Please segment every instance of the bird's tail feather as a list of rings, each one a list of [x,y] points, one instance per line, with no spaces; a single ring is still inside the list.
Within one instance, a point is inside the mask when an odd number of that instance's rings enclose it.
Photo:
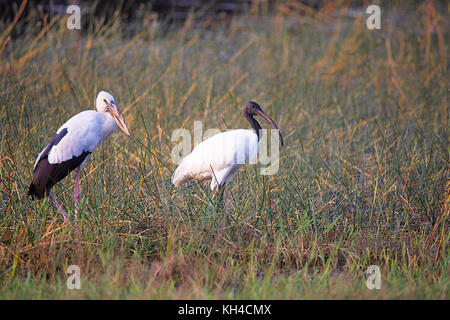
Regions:
[[[33,183],[31,183],[28,191],[28,195],[32,197],[32,199],[39,199],[43,198],[43,194],[37,190],[36,185]]]
[[[28,195],[32,196],[34,199],[36,195],[35,185],[32,183],[31,183],[28,191]]]

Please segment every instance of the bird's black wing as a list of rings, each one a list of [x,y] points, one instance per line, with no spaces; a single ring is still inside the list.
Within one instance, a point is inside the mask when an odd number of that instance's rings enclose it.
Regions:
[[[73,170],[79,166],[91,152],[87,151],[83,151],[79,156],[75,156],[68,160],[58,163],[49,163],[48,159],[48,155],[52,147],[57,145],[67,133],[67,128],[63,128],[59,133],[55,134],[43,152],[41,153],[34,169],[33,179],[29,189],[28,194],[39,199],[43,198],[50,189],[58,182],[68,175]]]

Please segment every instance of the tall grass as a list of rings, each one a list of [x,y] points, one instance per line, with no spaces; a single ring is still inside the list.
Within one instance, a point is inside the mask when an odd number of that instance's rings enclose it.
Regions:
[[[104,21],[92,18],[82,31],[67,30],[65,17],[56,16],[46,21],[37,8],[16,22],[0,22],[0,117],[1,131],[0,298],[173,298],[313,299],[318,298],[427,298],[448,299],[449,242],[449,125],[447,56],[448,38],[448,11],[442,11],[432,2],[382,11],[382,30],[367,30],[364,15],[348,16],[348,7],[329,4],[316,13],[297,2],[286,2],[269,15],[264,13],[264,6],[254,6],[248,13],[228,20],[195,20],[195,14],[180,27],[163,28],[150,13],[132,30],[116,16]],[[233,129],[249,127],[241,113],[246,100],[256,100],[279,125],[285,139],[277,175],[261,176],[257,165],[242,168],[225,191],[225,208],[221,208],[206,186],[194,183],[175,189],[169,180],[176,165],[171,160],[171,133],[178,128],[193,130],[193,120],[202,120],[205,128]],[[94,108],[95,96],[100,89],[113,93],[131,131],[130,139],[118,131],[96,150],[82,171],[80,217],[77,228],[65,226],[51,201],[33,201],[26,196],[36,156],[63,122],[80,111]],[[54,194],[73,218],[73,174],[54,187]],[[382,269],[382,289],[367,290],[364,277],[367,266],[375,264]],[[67,290],[67,267],[74,264],[81,268],[82,290]]]

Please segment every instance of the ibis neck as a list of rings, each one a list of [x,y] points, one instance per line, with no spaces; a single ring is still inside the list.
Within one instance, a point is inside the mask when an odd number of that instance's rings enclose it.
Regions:
[[[251,115],[247,113],[245,113],[245,116],[247,120],[248,120],[255,132],[258,137],[258,141],[260,138],[260,131],[262,128],[256,119],[254,119],[253,115]]]

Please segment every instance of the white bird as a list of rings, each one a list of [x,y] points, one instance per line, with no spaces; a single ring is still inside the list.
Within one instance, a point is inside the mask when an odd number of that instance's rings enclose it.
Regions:
[[[59,128],[49,143],[42,151],[36,159],[34,167],[33,179],[28,192],[33,198],[41,199],[48,195],[64,217],[64,224],[70,221],[66,213],[56,200],[50,190],[54,185],[68,175],[72,170],[77,169],[76,180],[74,190],[75,212],[77,215],[79,195],[79,183],[81,170],[88,157],[104,139],[106,139],[118,126],[129,136],[130,134],[123,118],[115,103],[113,96],[105,91],[102,91],[97,94],[96,105],[97,111],[89,110],[79,113],[71,118]]]
[[[172,183],[177,187],[187,181],[194,179],[202,181],[211,179],[211,190],[217,187],[220,193],[220,201],[222,201],[224,189],[225,185],[243,164],[254,162],[257,157],[261,126],[252,116],[260,115],[272,128],[279,130],[274,121],[265,113],[257,103],[250,101],[246,103],[244,110],[244,115],[251,125],[254,130],[247,130],[241,129],[228,131],[217,134],[197,145],[191,153],[184,158],[182,160],[172,176]],[[282,146],[283,140],[281,133],[278,131]]]

